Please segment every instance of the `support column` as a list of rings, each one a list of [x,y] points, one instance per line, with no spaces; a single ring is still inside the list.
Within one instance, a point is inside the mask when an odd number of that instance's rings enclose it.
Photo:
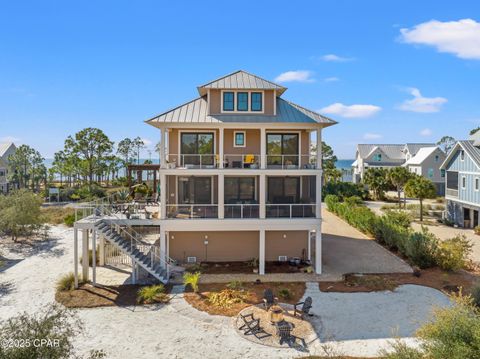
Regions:
[[[265,231],[266,230],[262,229],[259,232],[259,274],[264,276],[265,272]]]
[[[322,168],[322,143],[321,128],[318,128],[316,131],[316,146],[317,150],[316,157],[317,168],[320,169]]]
[[[166,245],[166,232],[163,228],[163,226],[161,226],[160,229],[160,258],[162,259],[161,266],[165,268],[166,267],[165,263]]]
[[[138,269],[137,266],[136,261],[132,259],[132,268],[131,281],[134,286],[137,282],[137,273]]]
[[[219,173],[218,178],[218,218],[223,220],[224,216],[224,175]]]
[[[96,286],[96,240],[97,234],[95,228],[92,232],[92,276],[93,286]]]
[[[105,264],[105,239],[103,235],[100,235],[99,238],[99,266],[104,266]]]
[[[166,219],[166,207],[167,185],[166,183],[167,177],[166,175],[161,173],[160,176],[160,218],[162,219]]]
[[[219,130],[219,162],[218,167],[222,169],[224,168],[224,130],[225,129],[221,128]]]
[[[83,229],[82,232],[82,279],[84,282],[88,281],[89,275],[89,240],[88,229]]]
[[[260,131],[260,167],[261,169],[265,169],[266,167],[266,130],[265,128],[261,128]]]
[[[322,177],[320,173],[317,173],[316,178],[316,218],[320,219],[321,218],[321,214],[322,194]]]
[[[160,128],[160,141],[159,146],[160,164],[160,168],[166,168],[165,163],[165,157],[164,134],[164,129]]]
[[[307,239],[308,237],[307,250],[307,260],[311,261],[311,249],[312,231],[310,230],[308,230],[308,234]]]
[[[74,286],[76,290],[78,287],[78,229],[76,228],[74,228],[74,279],[75,277]]]
[[[259,217],[262,219],[266,218],[266,176],[262,173],[259,177]]]
[[[320,274],[322,273],[322,241],[321,224],[320,224],[316,227],[315,232],[316,230],[315,237],[315,273]]]

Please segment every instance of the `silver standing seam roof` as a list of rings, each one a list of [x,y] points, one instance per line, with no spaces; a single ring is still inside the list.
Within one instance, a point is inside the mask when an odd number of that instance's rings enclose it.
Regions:
[[[208,89],[253,89],[272,90],[276,90],[279,96],[285,92],[287,88],[242,70],[237,71],[197,87],[200,96],[206,95]]]
[[[375,149],[379,149],[387,155],[390,159],[399,160],[405,160],[405,155],[403,152],[405,145],[401,144],[357,144],[357,150],[359,154],[362,159],[366,159]]]
[[[0,143],[0,157],[3,157],[10,147],[15,145],[11,142],[7,142],[5,143]]]
[[[459,143],[476,164],[479,168],[480,166],[480,149],[474,145],[474,141],[468,140],[464,140],[462,141],[458,141]]]
[[[416,155],[418,151],[422,148],[427,147],[435,147],[438,145],[431,143],[407,143],[405,146],[408,151],[412,156]]]

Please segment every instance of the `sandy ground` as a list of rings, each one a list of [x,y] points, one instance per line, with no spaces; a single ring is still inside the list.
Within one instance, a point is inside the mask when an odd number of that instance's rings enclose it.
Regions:
[[[115,307],[77,310],[86,327],[84,335],[76,339],[75,346],[80,355],[86,353],[91,349],[104,349],[110,358],[206,358],[297,358],[306,354],[290,349],[282,349],[267,347],[244,340],[237,335],[230,318],[209,315],[191,308],[179,294],[167,305],[161,306],[120,308]],[[388,340],[397,329],[401,336],[409,338],[428,315],[435,305],[448,305],[448,299],[441,293],[433,289],[415,286],[403,286],[394,292],[345,294],[319,292],[317,283],[308,283],[306,295],[313,297],[316,326],[320,339],[309,344],[310,354],[325,354],[323,347],[327,347],[339,354],[375,356],[379,348],[387,346]],[[73,231],[61,226],[52,228],[51,241],[27,250],[18,246],[3,249],[9,258],[17,259],[10,267],[0,273],[0,281],[5,289],[0,292],[0,319],[6,319],[22,311],[34,312],[54,301],[54,283],[59,276],[72,270],[72,253]]]

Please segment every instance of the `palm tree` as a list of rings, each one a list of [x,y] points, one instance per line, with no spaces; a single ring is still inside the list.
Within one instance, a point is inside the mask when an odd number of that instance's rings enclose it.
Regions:
[[[408,169],[404,167],[394,167],[388,171],[387,175],[388,179],[396,188],[398,196],[398,200],[399,208],[401,207],[401,192],[404,188],[409,179],[412,177],[412,173],[408,171]],[[406,205],[405,194],[404,196],[405,207]]]
[[[387,176],[387,171],[382,168],[369,168],[365,173],[363,181],[369,188],[374,193],[374,197],[376,200],[381,199],[384,195],[385,190],[388,188],[389,182]]]
[[[420,205],[420,221],[423,222],[423,200],[429,198],[434,198],[436,195],[436,190],[434,185],[432,181],[416,174],[415,176],[408,180],[405,186],[405,191],[408,196],[419,199]]]

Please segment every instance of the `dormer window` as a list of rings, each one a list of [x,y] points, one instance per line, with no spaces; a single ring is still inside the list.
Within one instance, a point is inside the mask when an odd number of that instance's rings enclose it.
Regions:
[[[376,161],[378,162],[382,161],[382,155],[380,154],[375,154],[373,158],[375,162]]]
[[[262,111],[262,102],[263,104],[262,97],[262,93],[260,92],[252,92],[251,95],[251,111]]]
[[[237,92],[237,111],[248,111],[248,92]]]
[[[223,92],[223,111],[234,111],[234,92]]]

